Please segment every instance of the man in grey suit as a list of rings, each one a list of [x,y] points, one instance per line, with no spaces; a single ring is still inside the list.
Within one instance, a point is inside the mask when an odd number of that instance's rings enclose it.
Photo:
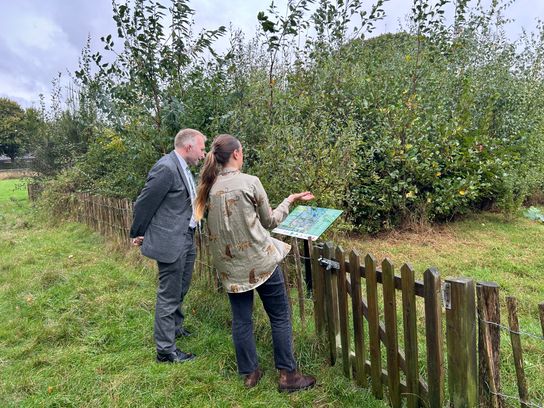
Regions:
[[[141,254],[157,261],[159,273],[159,280],[155,310],[154,337],[156,344],[158,362],[181,362],[193,359],[194,355],[177,349],[175,341],[176,337],[191,335],[183,326],[184,316],[182,309],[182,302],[190,286],[196,252],[194,241],[194,232],[197,225],[193,215],[193,203],[196,196],[195,182],[188,166],[195,165],[205,157],[205,136],[195,129],[182,129],[176,136],[174,142],[174,150],[157,161],[150,171],[145,184],[135,203],[133,222],[130,233],[134,245],[141,246]]]

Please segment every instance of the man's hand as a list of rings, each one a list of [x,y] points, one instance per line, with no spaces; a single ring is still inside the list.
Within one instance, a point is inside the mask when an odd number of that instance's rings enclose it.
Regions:
[[[288,200],[290,203],[294,203],[296,201],[309,201],[315,198],[313,194],[311,192],[307,191],[306,192],[302,192],[289,195]]]
[[[132,244],[135,246],[141,246],[143,242],[144,238],[143,236],[139,236],[132,239]]]

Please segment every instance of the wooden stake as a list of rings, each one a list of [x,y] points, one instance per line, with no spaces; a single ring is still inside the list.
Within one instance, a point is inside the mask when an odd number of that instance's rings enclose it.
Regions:
[[[517,299],[513,297],[506,297],[509,316],[510,337],[512,346],[517,381],[518,391],[521,402],[521,407],[524,408],[528,407],[528,390],[524,370],[522,350],[521,341],[519,333],[519,323],[517,315]]]
[[[299,307],[299,311],[301,322],[302,327],[303,331],[305,327],[305,312],[304,303],[305,299],[301,275],[302,271],[301,258],[300,256],[298,239],[293,237],[292,241],[295,263],[295,275],[297,288]]]

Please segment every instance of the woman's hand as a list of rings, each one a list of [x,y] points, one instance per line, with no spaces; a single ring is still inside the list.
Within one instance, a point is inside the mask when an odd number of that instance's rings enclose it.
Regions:
[[[289,195],[288,200],[291,204],[297,201],[309,201],[315,198],[313,194],[311,192],[307,191],[305,192],[297,193]]]

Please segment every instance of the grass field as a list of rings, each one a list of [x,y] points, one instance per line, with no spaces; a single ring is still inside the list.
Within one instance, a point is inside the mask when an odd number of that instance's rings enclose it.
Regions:
[[[154,266],[146,262],[138,262],[135,253],[124,255],[108,246],[101,237],[79,224],[54,221],[28,206],[25,190],[16,188],[20,181],[4,180],[0,185],[0,407],[55,407],[181,407],[270,407],[345,406],[384,407],[383,402],[373,400],[367,391],[358,388],[342,376],[341,367],[329,368],[324,359],[325,354],[310,330],[303,333],[298,327],[295,336],[296,356],[302,369],[317,376],[319,386],[312,390],[288,395],[277,392],[277,375],[274,369],[269,327],[259,302],[255,327],[261,361],[266,376],[255,389],[245,390],[237,374],[229,327],[230,311],[225,294],[211,293],[202,282],[194,282],[187,299],[188,325],[198,335],[178,342],[178,348],[196,353],[197,360],[179,365],[156,364],[152,332],[156,274]]]
[[[287,395],[277,393],[269,327],[261,305],[257,301],[255,329],[265,378],[255,389],[245,391],[238,376],[230,336],[230,311],[225,294],[210,291],[203,280],[196,279],[187,298],[188,324],[198,335],[178,342],[180,348],[198,354],[195,361],[179,365],[161,365],[154,362],[155,353],[152,332],[156,277],[155,265],[140,258],[136,251],[117,251],[101,237],[80,224],[55,221],[28,204],[24,187],[20,180],[2,180],[0,187],[0,407],[60,406],[65,407],[124,406],[257,407],[261,406],[380,407],[386,406],[343,377],[341,364],[331,368],[325,360],[326,347],[316,339],[312,325],[302,330],[295,307],[295,351],[302,370],[318,377],[319,386],[313,390]],[[541,333],[535,306],[544,300],[544,280],[540,277],[544,266],[544,226],[518,216],[507,222],[497,214],[481,214],[456,223],[415,233],[396,233],[376,238],[344,237],[343,248],[371,252],[380,260],[387,256],[400,268],[402,262],[410,261],[419,275],[429,266],[437,266],[443,276],[470,276],[478,280],[491,280],[500,283],[502,296],[513,295],[519,298],[522,330],[536,334]],[[525,365],[532,401],[541,405],[544,395],[544,341],[524,336]],[[516,395],[514,370],[507,332],[502,334],[502,377],[505,394]],[[426,349],[420,335],[420,350]]]

